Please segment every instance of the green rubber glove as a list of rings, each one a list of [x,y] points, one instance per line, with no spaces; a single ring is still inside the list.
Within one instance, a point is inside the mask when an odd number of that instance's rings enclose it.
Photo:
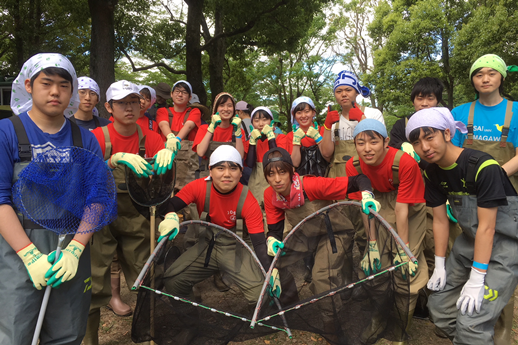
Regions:
[[[213,115],[212,114],[210,126],[209,124],[207,131],[211,133],[214,133],[215,128],[220,124],[221,124],[221,118],[219,115],[219,113],[217,113]]]
[[[270,256],[275,256],[277,253],[279,249],[283,249],[284,247],[284,243],[271,236],[270,235],[267,239],[267,254]],[[283,256],[286,253],[282,253]]]
[[[412,277],[416,275],[418,267],[418,264],[415,263],[409,260],[409,258],[405,251],[398,245],[397,248],[398,249],[398,253],[394,256],[393,263],[396,265],[405,262],[409,262],[407,263],[409,264],[400,266],[402,275],[406,281],[408,273]],[[407,248],[409,244],[410,243],[406,243]]]
[[[126,153],[121,152],[115,154],[110,157],[110,162],[113,167],[117,167],[119,164],[123,164],[127,166],[139,177],[148,177],[153,174],[152,167],[145,159],[136,154]]]
[[[19,250],[17,254],[20,258],[24,264],[26,268],[34,287],[38,290],[40,290],[47,285],[47,280],[45,277],[46,272],[50,269],[52,265],[47,261],[47,255],[41,253],[32,242],[29,245]]]
[[[306,131],[306,136],[314,140],[315,140],[316,144],[319,144],[322,140],[323,139],[319,132],[316,128],[312,127],[309,127],[307,133]]]
[[[363,191],[362,194],[362,201],[361,199],[362,210],[365,214],[370,215],[369,207],[370,208],[372,208],[374,212],[379,212],[381,208],[381,206],[379,202],[374,199],[374,195],[372,192],[368,191]]]
[[[58,260],[47,272],[45,276],[48,280],[47,284],[55,288],[59,287],[62,283],[70,280],[74,278],[77,272],[80,256],[84,250],[85,246],[76,240],[72,240],[66,248],[61,252]],[[54,251],[49,254],[47,259],[49,263],[54,263],[56,251]]]
[[[378,248],[376,239],[372,241],[369,241],[368,249],[365,254],[361,262],[361,267],[364,272],[366,276],[369,276],[376,273],[381,271],[381,262]]]
[[[165,174],[167,171],[172,169],[173,161],[176,155],[176,153],[172,151],[167,148],[165,148],[161,150],[154,156],[154,169],[157,175]]]
[[[179,220],[178,215],[174,212],[170,212],[166,214],[164,220],[160,224],[158,230],[160,234],[158,241],[160,243],[163,238],[167,238],[172,241],[178,235],[179,231]]]
[[[167,139],[165,147],[166,148],[172,151],[176,154],[179,149],[180,151],[181,147],[181,138],[180,138],[176,136],[172,133],[171,133],[167,135]]]
[[[406,142],[403,142],[401,146],[401,150],[408,154],[413,158],[415,159],[418,164],[421,160],[420,156],[416,153],[413,147],[410,143]]]
[[[275,139],[275,134],[272,127],[268,125],[265,125],[262,130],[261,133],[265,135],[268,141]]]
[[[275,298],[280,298],[280,296],[282,292],[281,286],[278,269],[274,268],[270,277],[269,290],[269,295]]]
[[[457,219],[453,216],[452,209],[451,205],[450,204],[448,200],[446,203],[447,215],[450,221],[455,222],[453,223],[458,223]]]
[[[293,145],[295,146],[299,146],[301,145],[301,141],[306,135],[306,133],[300,128],[299,128],[294,132],[293,137]]]
[[[250,134],[249,143],[249,144],[254,146],[256,145],[258,140],[260,139],[262,135],[260,131],[257,129],[253,129]]]
[[[235,115],[232,120],[231,123],[233,127],[235,137],[240,138],[242,134],[241,125],[242,120],[240,119],[238,115]]]

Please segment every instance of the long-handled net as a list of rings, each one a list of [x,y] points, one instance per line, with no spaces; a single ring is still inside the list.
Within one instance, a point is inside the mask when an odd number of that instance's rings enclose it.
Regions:
[[[58,259],[66,234],[87,233],[97,231],[115,219],[117,215],[115,182],[111,173],[102,159],[90,151],[79,147],[60,147],[51,149],[37,155],[20,173],[18,179],[12,189],[13,202],[24,217],[44,228],[54,232],[59,235],[58,245],[55,252]],[[40,312],[34,337],[33,344],[37,343],[50,293],[51,287],[47,286]]]
[[[231,231],[196,220],[182,223],[182,230],[191,225],[189,232],[182,231],[175,240],[157,248],[133,288],[140,288],[132,329],[132,339],[136,342],[153,340],[158,344],[225,344],[231,341],[242,341],[280,331],[301,330],[320,334],[333,344],[373,344],[379,339],[399,340],[404,335],[408,313],[409,295],[409,283],[401,279],[401,273],[397,268],[409,262],[392,265],[396,244],[403,245],[396,233],[384,219],[374,212],[369,234],[376,236],[382,268],[366,277],[359,265],[364,256],[364,243],[368,238],[355,230],[363,224],[359,202],[343,202],[328,206],[305,218],[284,239],[285,249],[275,257],[268,271],[264,272],[253,251],[246,252],[253,264],[244,269],[244,253],[231,248],[241,246],[240,241]],[[274,268],[278,269],[282,291],[279,300],[270,294],[270,276]],[[242,283],[253,281],[254,274],[264,276],[262,285]],[[223,285],[228,287],[227,291],[213,277],[214,272],[221,272]],[[153,335],[151,335],[149,321],[153,318]],[[410,259],[416,261],[411,252],[405,247]]]

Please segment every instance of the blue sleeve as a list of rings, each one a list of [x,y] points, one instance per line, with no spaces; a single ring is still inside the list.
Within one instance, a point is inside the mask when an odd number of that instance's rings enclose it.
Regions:
[[[0,121],[0,205],[7,204],[12,205],[11,194],[14,163],[19,160],[17,147],[18,145],[18,141],[11,121],[6,119]]]
[[[452,114],[455,121],[460,121],[466,125],[467,125],[468,120],[469,110],[470,103],[467,103],[460,106],[456,107],[452,110]],[[467,138],[467,134],[464,134],[457,130],[452,140],[453,144],[458,147],[462,147],[465,139]]]
[[[513,108],[512,106],[513,115],[510,126],[508,141],[512,143],[515,149],[518,148],[518,102],[513,102]]]

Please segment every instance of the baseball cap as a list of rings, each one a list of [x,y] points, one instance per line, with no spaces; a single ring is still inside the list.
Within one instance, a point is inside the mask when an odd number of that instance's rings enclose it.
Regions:
[[[250,110],[248,108],[248,104],[244,101],[241,101],[237,102],[237,103],[235,107],[236,110],[242,110],[246,111]]]
[[[141,97],[138,86],[126,80],[122,80],[111,84],[106,93],[106,98],[107,102],[111,100],[119,100],[124,98],[129,95],[134,94],[140,98]]]
[[[163,82],[159,82],[155,88],[156,94],[166,100],[171,98],[170,94],[171,90],[171,88],[168,83]]]
[[[278,147],[271,149],[264,154],[263,159],[263,167],[265,167],[269,164],[273,162],[280,161],[285,162],[293,166],[292,160],[290,155],[285,149]],[[277,157],[269,158],[267,157],[274,152],[279,152],[281,155],[281,157]]]

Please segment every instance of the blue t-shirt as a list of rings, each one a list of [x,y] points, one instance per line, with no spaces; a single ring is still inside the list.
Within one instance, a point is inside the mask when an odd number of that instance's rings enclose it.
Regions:
[[[485,106],[478,101],[476,101],[473,124],[473,132],[475,140],[490,141],[500,141],[502,128],[505,118],[505,114],[508,101],[505,99],[497,105],[493,106]],[[507,141],[513,144],[514,148],[518,148],[518,102],[514,102],[512,107],[513,115],[511,122]],[[471,103],[467,103],[454,108],[452,111],[453,116],[456,121],[460,121],[467,125]],[[455,145],[461,148],[468,134],[463,134],[457,131],[452,142]]]
[[[14,163],[19,162],[18,145],[18,140],[12,122],[6,118],[0,121],[0,205],[5,204],[12,205],[11,193]],[[44,133],[32,120],[26,112],[19,115],[24,126],[33,149],[33,156],[50,149],[63,146],[73,146],[72,134],[70,121],[66,121],[64,126],[60,131],[54,134]],[[94,135],[86,129],[80,127],[82,138],[83,148],[91,151],[102,158],[100,147]]]

